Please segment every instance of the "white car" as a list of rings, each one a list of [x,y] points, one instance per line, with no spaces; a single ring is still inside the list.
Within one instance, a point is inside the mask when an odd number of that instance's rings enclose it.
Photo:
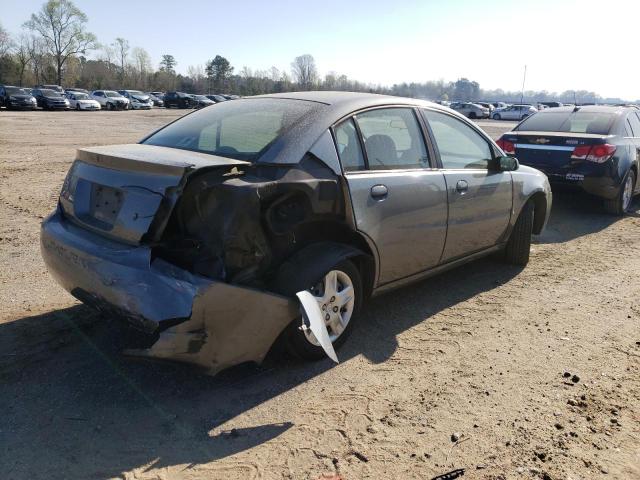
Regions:
[[[95,90],[89,95],[91,99],[96,101],[100,104],[102,108],[106,108],[108,110],[125,110],[129,108],[130,101],[117,92],[110,90]]]
[[[76,91],[67,91],[65,95],[69,103],[71,108],[78,110],[100,110],[101,106],[99,102],[90,98],[88,94]]]
[[[498,108],[492,113],[491,118],[495,120],[515,120],[520,121],[531,115],[532,115],[538,112],[538,110],[530,105],[512,105],[505,108]]]
[[[153,101],[149,95],[137,90],[120,90],[117,92],[130,101],[130,108],[135,109],[150,109],[154,106]]]

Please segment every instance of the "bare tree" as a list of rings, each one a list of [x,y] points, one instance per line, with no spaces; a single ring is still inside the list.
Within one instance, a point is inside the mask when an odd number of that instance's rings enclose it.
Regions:
[[[23,86],[24,77],[25,71],[27,67],[31,61],[31,56],[29,47],[30,43],[30,39],[26,34],[20,35],[18,43],[15,49],[15,58],[18,64],[19,70],[19,86]]]
[[[96,45],[96,37],[91,33],[85,31],[85,25],[88,17],[69,0],[48,0],[38,13],[32,14],[31,19],[24,24],[25,27],[41,35],[50,53],[54,56],[56,63],[57,80],[58,84],[62,84],[63,70],[65,63],[70,56],[80,53],[84,53],[88,50],[94,49]]]
[[[0,24],[0,57],[2,57],[9,53],[13,45],[13,43],[10,35]]]
[[[145,49],[140,47],[133,48],[132,54],[139,77],[139,87],[146,90],[147,82],[147,75],[152,69],[150,57],[148,53]]]
[[[47,49],[43,39],[32,34],[28,39],[27,46],[31,66],[34,76],[35,83],[38,84],[42,83],[45,67],[48,62],[46,51]]]
[[[313,56],[309,54],[305,54],[295,58],[291,65],[293,75],[298,84],[304,89],[311,89],[317,80],[317,70],[315,65],[315,61]]]
[[[281,78],[281,74],[280,70],[276,67],[272,66],[269,71],[269,77],[273,82],[277,82]]]
[[[129,42],[125,38],[118,37],[112,45],[119,62],[120,70],[119,74],[121,84],[123,84],[125,79],[126,73],[126,68],[128,56],[130,48]]]

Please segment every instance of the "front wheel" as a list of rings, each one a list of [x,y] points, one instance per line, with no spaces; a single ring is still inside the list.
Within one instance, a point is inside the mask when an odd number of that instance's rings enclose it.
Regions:
[[[617,196],[613,200],[604,200],[604,206],[607,213],[618,216],[624,215],[628,210],[630,206],[636,181],[636,176],[634,171],[630,170],[627,175]]]
[[[295,278],[289,278],[283,292],[293,297],[297,291],[304,290],[304,286],[316,281],[312,287],[307,289],[315,298],[324,318],[329,336],[335,350],[344,343],[351,331],[360,310],[363,297],[362,280],[358,269],[351,261],[345,260],[329,269],[319,281],[308,279],[304,268],[298,271]],[[314,334],[306,327],[304,317],[299,317],[288,326],[283,335],[285,346],[289,353],[302,359],[313,360],[324,358],[325,354]]]
[[[78,112],[80,109],[80,105],[78,104],[77,103],[75,108]]]
[[[528,264],[530,253],[531,240],[533,229],[534,211],[533,204],[529,201],[523,208],[517,220],[504,251],[504,260],[508,263],[516,265],[524,266]]]
[[[492,118],[494,119],[492,120],[501,120],[501,118],[500,114],[494,114]]]

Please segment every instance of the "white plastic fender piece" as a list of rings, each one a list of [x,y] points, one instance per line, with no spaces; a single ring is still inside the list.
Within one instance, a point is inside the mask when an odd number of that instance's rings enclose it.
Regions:
[[[309,323],[309,328],[312,332],[325,352],[334,362],[339,363],[338,359],[329,336],[322,312],[314,296],[309,291],[302,291],[295,293],[302,306],[303,312]]]

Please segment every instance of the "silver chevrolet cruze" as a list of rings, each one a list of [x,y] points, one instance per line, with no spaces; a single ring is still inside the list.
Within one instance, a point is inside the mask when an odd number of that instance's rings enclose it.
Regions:
[[[80,149],[65,181],[55,212],[43,222],[41,240],[43,256],[52,274],[71,294],[108,315],[123,318],[149,336],[148,345],[129,353],[195,363],[215,372],[239,362],[261,361],[277,339],[302,358],[316,358],[325,354],[336,359],[334,348],[344,342],[368,297],[418,280],[491,253],[499,253],[506,262],[521,265],[528,263],[531,236],[544,230],[551,207],[551,192],[545,175],[510,158],[473,123],[449,108],[413,99],[348,92],[299,92],[246,98],[220,104],[189,114],[135,144]]]

